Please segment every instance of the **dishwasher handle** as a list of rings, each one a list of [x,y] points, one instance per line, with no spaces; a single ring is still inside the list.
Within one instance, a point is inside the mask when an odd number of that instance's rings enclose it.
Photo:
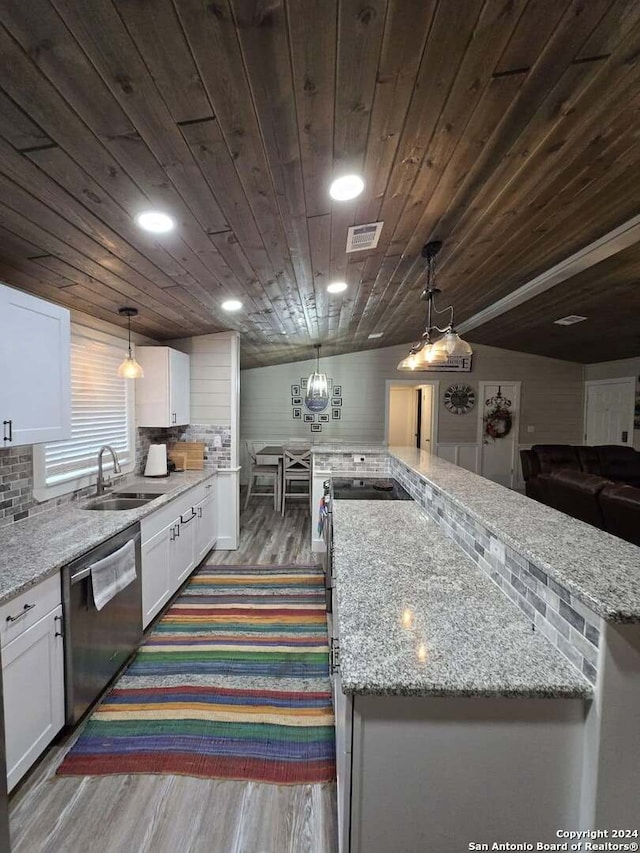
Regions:
[[[75,571],[70,577],[70,585],[74,585],[80,582],[86,578],[91,574],[91,567],[96,561],[118,551],[124,545],[119,545],[108,552],[103,554],[92,556],[87,555],[87,561],[88,565],[82,567]],[[141,539],[139,531],[135,536],[126,541],[132,541],[136,542]]]

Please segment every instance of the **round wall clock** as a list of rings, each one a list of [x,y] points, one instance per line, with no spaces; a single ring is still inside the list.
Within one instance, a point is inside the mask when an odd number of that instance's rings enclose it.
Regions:
[[[475,404],[475,393],[471,387],[467,385],[452,385],[444,392],[444,406],[451,412],[458,415],[465,414],[472,410]]]

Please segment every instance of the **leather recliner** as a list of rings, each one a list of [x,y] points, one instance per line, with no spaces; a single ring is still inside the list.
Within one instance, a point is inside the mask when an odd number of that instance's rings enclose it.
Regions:
[[[580,471],[581,469],[580,463],[574,446],[563,444],[557,445],[534,445],[531,449],[532,453],[537,457],[541,473],[550,473],[555,470],[560,469],[570,469]]]
[[[602,445],[593,448],[599,459],[601,475],[611,480],[618,482],[635,486],[640,486],[640,454],[631,447],[618,445]]]
[[[640,547],[640,489],[629,485],[611,484],[604,488],[599,496],[604,520],[607,531]]]
[[[547,474],[539,475],[543,480],[545,492],[549,499],[547,502],[556,509],[578,519],[601,529],[605,529],[605,521],[599,497],[603,489],[613,484],[607,479],[581,471],[577,471],[569,469],[560,469]]]

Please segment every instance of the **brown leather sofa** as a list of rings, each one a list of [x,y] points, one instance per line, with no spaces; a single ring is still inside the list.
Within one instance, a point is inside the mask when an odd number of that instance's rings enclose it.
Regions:
[[[640,546],[640,458],[640,453],[628,447],[613,445],[594,446],[537,445],[528,450],[521,450],[521,458],[526,494],[532,498]]]

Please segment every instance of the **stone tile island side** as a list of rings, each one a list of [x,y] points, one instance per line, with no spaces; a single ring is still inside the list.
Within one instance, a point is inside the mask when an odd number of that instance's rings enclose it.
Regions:
[[[358,447],[315,447],[314,475],[394,476],[410,493],[415,502],[334,501],[334,575],[332,636],[339,645],[339,663],[333,676],[336,699],[340,832],[350,834],[351,852],[381,853],[425,837],[425,848],[447,853],[469,848],[470,841],[558,842],[558,829],[606,829],[637,824],[640,795],[640,565],[640,549],[437,458],[410,448],[362,448],[369,471],[352,470]]]

